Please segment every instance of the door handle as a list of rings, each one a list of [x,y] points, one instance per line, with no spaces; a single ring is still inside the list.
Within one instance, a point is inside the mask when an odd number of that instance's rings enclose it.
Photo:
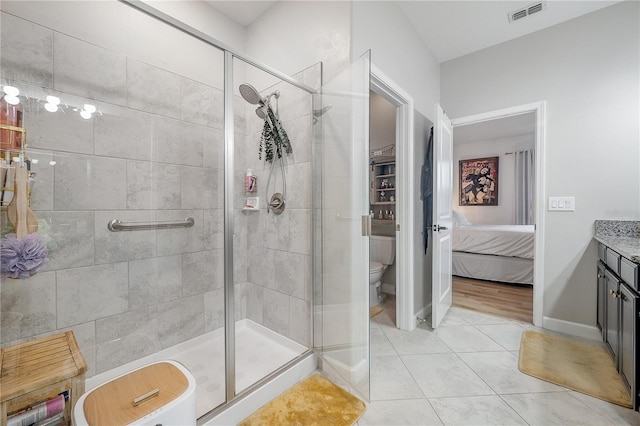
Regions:
[[[434,232],[438,232],[442,230],[446,230],[449,228],[435,224],[433,226],[433,230]]]

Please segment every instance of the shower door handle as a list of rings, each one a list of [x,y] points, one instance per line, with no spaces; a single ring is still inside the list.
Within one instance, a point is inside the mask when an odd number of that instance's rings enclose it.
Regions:
[[[371,219],[370,215],[364,215],[361,217],[362,229],[362,236],[369,237],[372,235],[371,230]]]

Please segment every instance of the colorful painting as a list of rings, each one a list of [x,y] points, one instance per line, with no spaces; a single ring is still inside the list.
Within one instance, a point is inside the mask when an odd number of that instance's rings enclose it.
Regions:
[[[460,198],[459,203],[460,206],[498,206],[498,163],[499,157],[488,157],[478,159],[460,160],[459,165]]]

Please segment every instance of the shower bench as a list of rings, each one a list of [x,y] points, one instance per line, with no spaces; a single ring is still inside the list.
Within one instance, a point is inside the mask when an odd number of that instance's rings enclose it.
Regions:
[[[86,364],[75,339],[73,332],[69,331],[64,333],[50,336],[0,349],[0,415],[0,426],[6,426],[8,415],[56,397],[66,391],[70,394],[67,402],[65,400],[64,413],[65,424],[71,424],[71,418],[72,408],[80,396],[84,393]]]

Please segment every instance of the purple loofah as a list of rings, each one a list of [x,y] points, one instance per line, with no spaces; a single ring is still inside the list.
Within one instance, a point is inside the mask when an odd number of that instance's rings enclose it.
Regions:
[[[0,242],[0,271],[3,278],[28,278],[42,269],[48,263],[48,250],[43,236],[36,234],[29,234],[18,241],[15,234],[8,234]]]

